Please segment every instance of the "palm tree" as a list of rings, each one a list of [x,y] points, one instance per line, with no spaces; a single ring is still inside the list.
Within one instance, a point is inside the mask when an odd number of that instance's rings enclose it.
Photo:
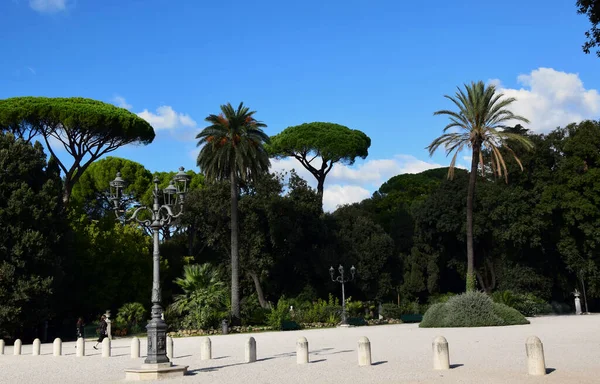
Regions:
[[[454,103],[459,111],[444,110],[436,111],[434,115],[449,115],[450,122],[444,129],[444,134],[434,140],[427,148],[431,157],[440,146],[444,145],[447,154],[455,152],[449,167],[448,178],[453,178],[457,154],[466,146],[472,150],[472,157],[467,199],[467,267],[466,290],[471,291],[475,289],[473,242],[473,205],[478,165],[484,171],[483,152],[490,152],[492,172],[500,177],[504,175],[507,182],[507,171],[506,164],[500,149],[502,148],[513,156],[523,171],[523,166],[513,150],[508,146],[509,142],[519,143],[525,148],[530,149],[534,146],[526,137],[507,131],[507,122],[514,121],[530,122],[525,118],[514,114],[506,108],[515,101],[514,97],[504,98],[503,94],[497,93],[494,85],[486,85],[481,81],[464,86],[464,91],[459,88],[454,97],[446,95],[444,96]]]
[[[232,324],[238,324],[240,320],[239,277],[239,229],[238,208],[239,186],[240,181],[247,182],[268,171],[270,164],[269,157],[263,145],[269,142],[269,137],[261,129],[267,126],[253,117],[255,111],[251,111],[241,103],[236,110],[229,103],[221,106],[221,113],[217,115],[211,114],[205,120],[211,124],[200,132],[196,137],[199,141],[197,145],[202,147],[197,159],[197,164],[209,181],[222,180],[229,180],[231,185],[231,305]]]
[[[184,265],[184,274],[182,278],[177,278],[174,282],[183,290],[183,294],[175,295],[173,303],[168,307],[169,311],[179,315],[186,313],[187,325],[193,328],[202,328],[213,324],[209,323],[218,321],[219,315],[226,308],[227,296],[227,286],[221,279],[221,275],[218,269],[214,268],[209,262],[201,265]]]

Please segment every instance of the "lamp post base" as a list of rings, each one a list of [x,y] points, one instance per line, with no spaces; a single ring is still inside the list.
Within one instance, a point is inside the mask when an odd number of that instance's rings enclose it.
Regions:
[[[188,366],[182,366],[174,365],[170,362],[165,363],[155,364],[142,364],[142,367],[138,368],[132,368],[124,370],[126,375],[125,380],[130,381],[159,380],[180,377],[184,376],[187,372]]]

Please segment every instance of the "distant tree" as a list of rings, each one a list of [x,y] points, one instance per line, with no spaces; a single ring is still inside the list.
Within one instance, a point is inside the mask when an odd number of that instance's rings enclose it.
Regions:
[[[61,194],[62,186],[57,165],[46,164],[46,156],[40,143],[30,144],[16,138],[11,134],[0,133],[0,227],[2,231],[0,238],[0,335],[9,335],[13,336],[21,330],[29,330],[53,314],[50,300],[57,282],[56,278],[62,277],[63,269],[60,254],[62,235],[66,222],[62,209]]]
[[[590,53],[592,48],[600,46],[600,30],[599,26],[600,22],[600,0],[577,0],[577,13],[586,15],[591,24],[590,30],[586,31],[585,34],[587,40],[582,47],[583,51],[587,54]],[[597,56],[600,57],[600,49],[596,49]]]
[[[155,136],[153,128],[144,120],[128,110],[95,100],[83,98],[18,97],[0,100],[0,130],[8,131],[29,142],[39,134],[43,137],[46,146],[64,174],[63,193],[63,203],[68,205],[73,187],[91,164],[102,156],[126,144],[135,143],[148,144],[152,142]],[[60,142],[73,161],[71,165],[65,164],[57,157],[57,142]]]
[[[327,175],[331,170],[334,164],[338,162],[349,165],[353,165],[357,157],[365,159],[368,155],[368,150],[371,144],[370,138],[362,132],[337,124],[325,122],[313,122],[287,128],[271,138],[271,142],[267,147],[270,155],[276,158],[294,157],[317,179],[317,192],[322,204],[324,184]],[[312,164],[315,160],[321,164]]]
[[[152,186],[152,174],[142,165],[133,161],[121,158],[109,156],[93,163],[85,170],[78,183],[74,186],[71,197],[73,204],[81,207],[86,214],[95,219],[99,219],[109,215],[110,219],[115,219],[113,211],[113,206],[109,198],[109,183],[116,177],[116,173],[120,172],[123,179],[127,181],[127,185],[123,191],[122,197],[126,206],[140,202],[145,199],[146,195],[151,195]]]
[[[459,88],[454,97],[446,95],[444,96],[454,103],[459,111],[443,110],[437,111],[433,115],[447,115],[451,122],[444,128],[444,132],[455,128],[460,131],[445,133],[436,139],[427,147],[431,156],[440,146],[444,146],[447,154],[455,152],[450,164],[448,176],[452,178],[458,153],[466,147],[471,148],[472,156],[467,201],[467,266],[466,289],[470,291],[475,289],[474,259],[473,246],[473,204],[478,165],[484,170],[484,159],[482,149],[489,151],[491,155],[491,171],[500,176],[504,175],[507,181],[508,171],[500,148],[510,153],[523,169],[518,158],[508,144],[512,142],[531,148],[532,144],[526,137],[510,132],[505,131],[507,122],[514,120],[528,122],[526,118],[514,114],[506,108],[516,100],[515,98],[503,98],[504,94],[498,94],[494,85],[486,86],[483,81],[466,85],[464,91]]]
[[[197,160],[197,164],[209,181],[224,180],[229,180],[231,189],[231,256],[232,294],[231,298],[232,324],[240,324],[239,271],[239,228],[238,203],[240,182],[245,182],[267,172],[270,165],[269,158],[263,144],[269,142],[269,138],[261,129],[267,126],[253,117],[256,111],[251,111],[241,103],[236,110],[229,103],[221,106],[221,114],[217,115],[211,114],[205,119],[210,125],[202,130],[196,137],[201,148]]]

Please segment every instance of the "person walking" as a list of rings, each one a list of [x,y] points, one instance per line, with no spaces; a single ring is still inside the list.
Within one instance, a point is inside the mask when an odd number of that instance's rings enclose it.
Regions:
[[[106,316],[102,314],[100,321],[100,323],[97,329],[99,333],[99,338],[97,342],[93,347],[93,348],[97,350],[97,345],[103,341],[107,336],[107,327],[108,325],[106,321]]]
[[[79,317],[76,324],[76,337],[77,339],[82,338],[84,338],[84,322],[82,317]],[[77,346],[74,347],[77,348]]]

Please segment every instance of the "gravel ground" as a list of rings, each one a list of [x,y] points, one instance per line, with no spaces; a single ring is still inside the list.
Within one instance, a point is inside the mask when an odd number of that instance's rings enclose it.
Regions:
[[[600,383],[600,315],[578,316],[569,316],[532,318],[530,325],[505,327],[471,328],[421,329],[415,324],[408,324],[362,327],[212,336],[213,360],[200,361],[200,337],[174,338],[174,364],[188,365],[189,374],[184,377],[168,380],[169,383],[299,383],[303,384],[332,383],[512,383]],[[86,342],[86,358],[75,357],[75,342],[63,343],[63,357],[52,357],[52,344],[42,344],[41,356],[31,356],[32,345],[23,345],[22,356],[13,356],[13,346],[6,346],[4,355],[0,355],[0,383],[91,383],[124,382],[124,369],[141,366],[143,359],[130,359],[130,338],[112,340],[112,358],[102,358],[100,350],[94,350],[92,340]],[[550,373],[542,377],[527,376],[525,341],[531,335],[539,336],[544,345],[546,365]],[[439,335],[445,336],[449,344],[451,369],[447,371],[433,371],[432,366],[432,340]],[[357,360],[357,343],[360,336],[367,336],[371,342],[373,366],[359,368]],[[301,336],[308,338],[311,364],[296,365],[295,342]],[[256,339],[258,361],[250,364],[244,363],[244,344],[250,335]],[[141,352],[146,350],[145,340],[141,340]]]

